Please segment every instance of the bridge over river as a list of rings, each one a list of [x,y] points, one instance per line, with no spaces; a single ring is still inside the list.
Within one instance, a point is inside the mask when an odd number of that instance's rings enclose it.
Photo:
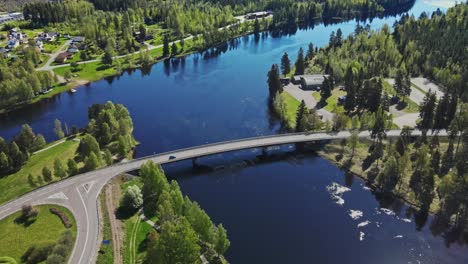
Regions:
[[[99,236],[100,222],[98,204],[98,197],[102,189],[109,180],[123,173],[136,170],[147,161],[152,161],[158,164],[165,164],[178,161],[198,158],[204,156],[245,149],[260,148],[279,145],[344,139],[351,137],[351,132],[347,131],[327,132],[284,134],[269,136],[249,138],[204,145],[163,153],[141,158],[127,162],[117,164],[97,170],[74,176],[38,189],[22,196],[10,202],[0,206],[0,220],[20,210],[23,204],[31,204],[35,205],[46,204],[56,204],[69,208],[75,217],[77,225],[77,240],[69,262],[74,264],[95,263],[96,255],[100,245]],[[398,137],[402,130],[386,130],[387,137]],[[362,131],[357,135],[361,138],[370,138],[370,131]],[[412,130],[412,136],[421,136],[422,132],[418,130]],[[448,136],[445,130],[437,132],[438,136]]]

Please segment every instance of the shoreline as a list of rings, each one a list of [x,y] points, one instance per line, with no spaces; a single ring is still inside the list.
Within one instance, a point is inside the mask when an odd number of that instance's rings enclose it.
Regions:
[[[89,79],[79,78],[67,83],[68,82],[62,82],[55,84],[53,89],[48,93],[32,99],[31,101],[17,104],[8,108],[0,109],[0,115],[6,115],[17,110],[19,110],[27,106],[36,104],[47,99],[50,99],[58,95],[83,86],[88,86],[95,82],[101,81],[107,78],[124,75],[125,71],[138,70],[142,70],[144,66],[139,64],[131,67],[122,68],[120,72],[115,69],[114,65],[110,66],[114,72],[111,74],[105,74],[95,79]],[[222,42],[214,44],[212,46],[202,49],[189,50],[186,52],[173,56],[156,58],[149,66],[150,68],[157,64],[167,60],[178,59],[197,53],[201,53],[210,49],[217,48],[234,39],[251,35],[253,31],[249,31],[244,34],[240,34],[232,37]],[[151,52],[151,50],[142,49],[138,54],[127,54],[122,58],[136,56],[145,51]],[[99,61],[86,63],[84,60],[85,63],[79,65],[84,65],[94,63],[102,63]],[[53,70],[51,70],[52,74],[62,77]],[[70,68],[70,65],[65,65],[59,68]],[[121,58],[117,58],[114,60],[123,59]],[[267,32],[268,31],[263,31],[260,33]]]
[[[366,186],[370,187],[372,193],[374,194],[378,189],[378,187],[367,179],[367,177],[358,172],[352,170],[351,168],[343,166],[339,162],[331,156],[340,153],[327,153],[322,149],[315,152],[321,157],[334,164],[338,168],[343,171],[361,179],[365,182]],[[389,194],[393,198],[399,199],[400,200],[410,207],[416,210],[420,210],[420,206],[411,200],[407,197],[398,194],[393,191]],[[437,212],[433,209],[429,209],[428,215],[435,215]]]

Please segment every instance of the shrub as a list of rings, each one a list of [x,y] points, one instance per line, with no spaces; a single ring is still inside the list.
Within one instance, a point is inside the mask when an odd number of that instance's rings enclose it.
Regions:
[[[131,185],[133,186],[128,187],[121,201],[120,206],[125,209],[131,211],[135,211],[139,209],[142,206],[143,202],[143,197],[141,191],[139,187],[135,185]]]
[[[30,247],[28,249],[22,257],[23,262],[30,263],[39,263],[45,261],[50,253],[51,253],[55,245],[55,242],[51,241],[47,241],[36,245],[33,245]]]
[[[69,228],[73,226],[72,222],[71,222],[66,214],[62,211],[57,208],[50,208],[50,212],[53,214],[57,215],[61,220],[63,224],[66,228]]]

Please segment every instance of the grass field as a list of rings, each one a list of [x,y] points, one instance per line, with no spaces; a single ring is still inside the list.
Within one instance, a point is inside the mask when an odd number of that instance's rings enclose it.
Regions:
[[[35,187],[30,186],[28,182],[28,176],[30,173],[35,177],[42,174],[42,168],[46,166],[53,171],[53,164],[56,157],[65,162],[70,158],[74,157],[79,144],[77,141],[69,140],[52,148],[31,156],[28,162],[23,166],[21,170],[11,175],[0,178],[0,205],[8,201],[33,190]]]
[[[19,263],[21,263],[21,257],[29,247],[40,242],[51,241],[55,242],[66,229],[61,221],[59,217],[49,212],[49,208],[54,207],[59,208],[66,213],[73,224],[72,231],[76,238],[76,223],[70,211],[58,206],[46,205],[44,206],[37,206],[39,213],[34,223],[26,227],[22,224],[15,223],[16,218],[21,215],[20,211],[0,221],[0,256],[8,256],[14,258]]]
[[[296,123],[296,118],[297,110],[300,104],[301,103],[297,100],[295,98],[285,91],[280,95],[282,96],[287,107],[286,108],[286,118],[288,125],[290,128],[294,128]]]
[[[151,226],[145,222],[143,222],[139,216],[136,214],[131,217],[124,220],[125,234],[124,242],[124,246],[123,253],[124,251],[123,261],[125,264],[142,263],[146,255],[146,244],[145,242],[147,234],[152,230]],[[125,182],[121,186],[123,195],[128,187],[132,185],[136,185],[141,187],[142,183],[140,178],[139,178]]]
[[[104,65],[100,62],[93,62],[90,63],[79,65],[77,72],[73,72],[73,75],[77,75],[79,79],[83,79],[87,81],[96,81],[106,77],[112,76],[118,73],[117,72],[114,67],[110,66],[111,67]],[[59,75],[64,76],[67,71],[71,70],[71,66],[65,66],[67,67],[62,67],[54,69],[54,72]]]
[[[102,218],[103,222],[102,239],[105,240],[112,240],[112,233],[109,216],[107,211],[106,208],[105,197],[106,195],[104,191],[102,191],[99,197],[100,201]],[[114,264],[114,260],[113,253],[114,255],[112,243],[107,245],[101,244],[100,251],[97,256],[96,264]]]

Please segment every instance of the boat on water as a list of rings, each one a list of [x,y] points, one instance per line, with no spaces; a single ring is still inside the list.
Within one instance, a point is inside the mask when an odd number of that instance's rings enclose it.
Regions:
[[[74,89],[71,89],[70,92],[72,93],[74,93],[78,90]]]

